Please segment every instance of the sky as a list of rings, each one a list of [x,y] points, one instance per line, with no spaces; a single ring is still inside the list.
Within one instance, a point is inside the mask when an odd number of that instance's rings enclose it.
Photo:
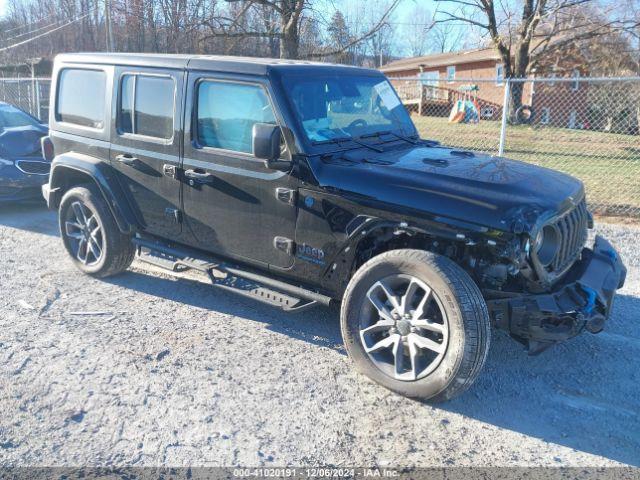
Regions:
[[[388,21],[395,24],[396,31],[401,38],[403,34],[403,30],[411,19],[412,14],[416,6],[419,6],[432,15],[438,10],[443,10],[444,7],[442,2],[438,4],[435,0],[402,0]],[[341,10],[346,13],[361,10],[363,5],[366,5],[369,0],[317,0],[313,2],[317,9],[326,11],[325,18],[330,19],[336,8]],[[0,0],[0,17],[5,15],[8,7],[7,4],[8,0]],[[393,54],[404,54],[407,52],[399,51]]]
[[[403,0],[396,11],[396,18],[401,19],[406,18],[413,7],[417,4],[423,5],[432,12],[436,8],[434,7],[435,3],[433,0]],[[338,0],[334,2],[331,2],[339,8],[341,3],[351,3],[364,2],[367,0]],[[0,0],[0,17],[5,16],[7,5],[7,0]]]

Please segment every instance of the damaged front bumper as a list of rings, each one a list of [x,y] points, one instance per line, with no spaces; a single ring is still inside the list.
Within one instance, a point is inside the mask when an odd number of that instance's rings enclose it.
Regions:
[[[581,257],[550,293],[517,295],[501,298],[488,300],[487,304],[492,321],[496,327],[507,331],[513,337],[527,346],[531,354],[535,354],[556,343],[578,335],[585,329],[595,334],[602,330],[611,310],[616,290],[623,286],[626,278],[626,269],[617,253],[608,241],[597,235],[592,249],[584,248]]]

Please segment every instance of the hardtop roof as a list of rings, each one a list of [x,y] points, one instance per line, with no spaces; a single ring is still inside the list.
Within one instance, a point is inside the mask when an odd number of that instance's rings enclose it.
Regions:
[[[77,63],[111,65],[124,65],[146,67],[157,67],[179,69],[206,70],[213,70],[221,72],[240,73],[259,75],[266,75],[269,70],[292,70],[333,69],[338,70],[342,73],[355,72],[380,74],[377,70],[343,65],[302,60],[293,60],[269,58],[211,55],[177,54],[124,53],[73,53],[57,55],[56,61],[67,63]]]

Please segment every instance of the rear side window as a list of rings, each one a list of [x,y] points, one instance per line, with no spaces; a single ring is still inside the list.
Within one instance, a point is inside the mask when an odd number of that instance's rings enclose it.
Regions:
[[[80,69],[65,69],[60,72],[56,110],[56,121],[64,122],[91,128],[100,129],[104,128],[105,106],[106,76],[104,71]]]
[[[122,77],[120,88],[120,102],[118,114],[118,126],[120,133],[128,133],[164,139],[169,139],[173,137],[174,97],[175,87],[173,78],[136,74],[127,74]]]
[[[209,81],[203,81],[198,87],[197,120],[197,131],[198,141],[201,146],[217,148],[252,154],[252,131],[254,123],[276,123],[273,110],[264,89],[258,85]]]

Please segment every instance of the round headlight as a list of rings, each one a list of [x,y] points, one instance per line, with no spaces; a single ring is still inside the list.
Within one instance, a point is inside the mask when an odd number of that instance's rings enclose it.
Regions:
[[[535,250],[537,258],[542,265],[546,267],[553,261],[560,247],[560,238],[559,233],[555,227],[551,225],[547,225],[540,229],[536,236],[535,243]]]

